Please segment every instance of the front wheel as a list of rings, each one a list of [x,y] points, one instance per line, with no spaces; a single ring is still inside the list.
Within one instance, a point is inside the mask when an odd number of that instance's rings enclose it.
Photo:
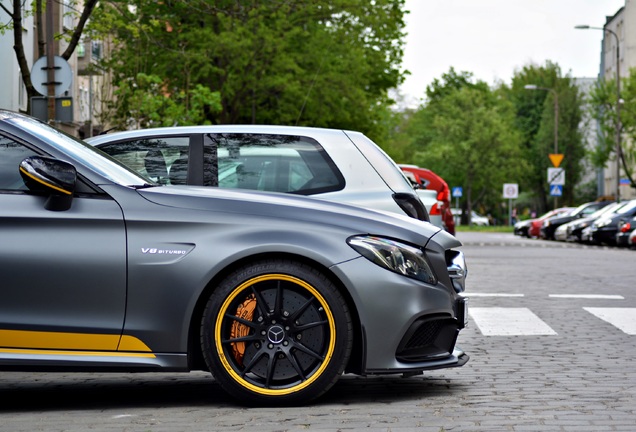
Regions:
[[[270,404],[296,404],[305,403],[320,396],[334,384],[346,366],[352,347],[352,323],[346,303],[334,285],[322,274],[313,268],[296,262],[280,260],[269,260],[245,266],[228,276],[211,295],[203,315],[201,332],[203,353],[209,368],[222,387],[230,394],[243,403]]]

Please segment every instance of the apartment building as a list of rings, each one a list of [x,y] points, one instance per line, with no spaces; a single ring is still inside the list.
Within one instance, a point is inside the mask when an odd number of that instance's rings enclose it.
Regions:
[[[615,15],[607,17],[603,33],[600,67],[600,74],[601,79],[613,80],[617,79],[617,68],[620,80],[629,75],[631,69],[636,67],[636,0],[625,0],[625,6],[618,10]],[[614,157],[603,171],[603,190],[600,195],[616,195],[618,186],[621,199],[631,199],[636,198],[636,190],[631,187],[621,166],[617,166],[618,161]],[[626,139],[622,136],[621,140]]]

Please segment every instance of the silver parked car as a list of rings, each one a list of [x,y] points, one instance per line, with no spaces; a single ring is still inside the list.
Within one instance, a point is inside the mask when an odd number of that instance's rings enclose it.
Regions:
[[[327,392],[341,374],[416,374],[425,370],[462,366],[469,358],[455,343],[466,322],[465,280],[467,271],[460,243],[454,236],[414,218],[301,196],[236,189],[168,185],[149,179],[88,145],[28,116],[0,110],[0,273],[2,277],[2,300],[0,304],[0,370],[39,370],[144,372],[208,370],[227,393],[245,404],[303,404]]]
[[[394,161],[371,140],[360,132],[304,127],[236,125],[156,128],[112,133],[87,139],[89,143],[141,173],[162,184],[197,185],[291,193],[403,214],[429,222],[429,216],[420,198]]]

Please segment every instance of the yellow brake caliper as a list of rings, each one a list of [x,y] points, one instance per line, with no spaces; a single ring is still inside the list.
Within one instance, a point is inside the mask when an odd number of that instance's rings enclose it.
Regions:
[[[252,321],[256,304],[256,300],[254,294],[249,295],[243,303],[238,306],[235,316],[245,320]],[[230,332],[230,337],[231,339],[243,337],[249,335],[250,327],[235,320],[232,325]],[[231,343],[233,356],[239,365],[243,367],[243,359],[245,352],[245,342],[234,342],[236,343]]]

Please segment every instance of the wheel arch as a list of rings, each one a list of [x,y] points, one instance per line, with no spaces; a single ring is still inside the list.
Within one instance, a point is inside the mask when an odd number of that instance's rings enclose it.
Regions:
[[[300,255],[285,253],[264,253],[244,257],[230,264],[216,274],[208,283],[198,298],[190,320],[188,335],[188,353],[189,369],[194,370],[208,370],[202,351],[200,340],[201,332],[201,320],[208,299],[219,283],[237,269],[252,262],[263,260],[281,259],[296,262],[307,265],[321,272],[334,284],[345,300],[350,313],[353,325],[353,341],[352,350],[349,361],[345,368],[345,372],[360,372],[364,365],[364,331],[356,305],[346,287],[338,277],[327,267],[316,261]]]

